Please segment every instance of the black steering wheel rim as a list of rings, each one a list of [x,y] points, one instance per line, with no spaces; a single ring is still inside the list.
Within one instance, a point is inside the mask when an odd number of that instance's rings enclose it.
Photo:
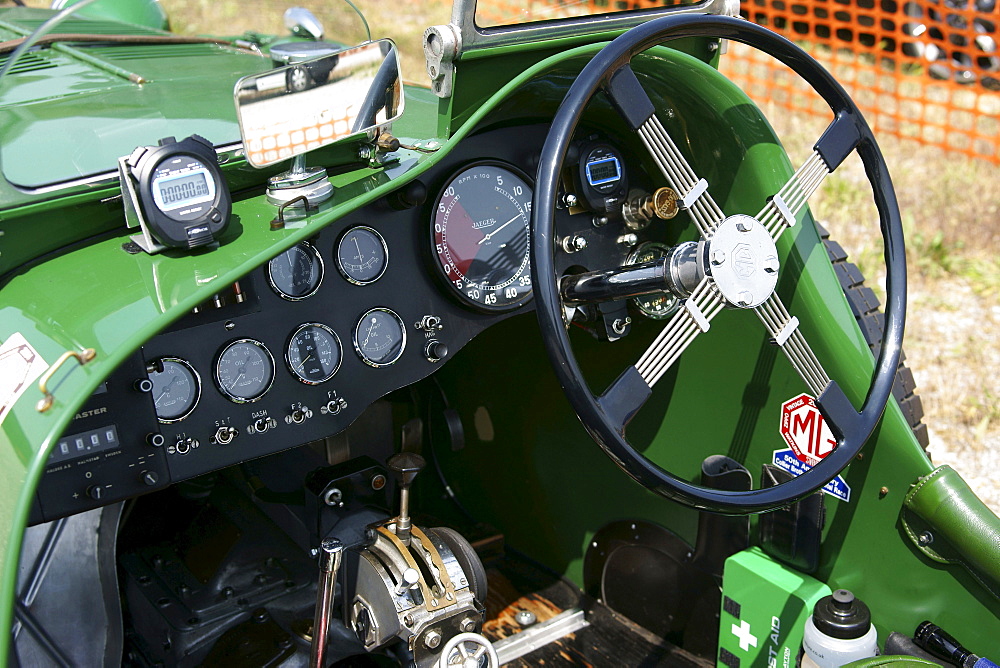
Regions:
[[[584,67],[557,110],[539,160],[534,198],[531,258],[537,315],[548,355],[564,392],[590,435],[613,461],[637,482],[655,493],[694,508],[728,514],[763,512],[783,507],[825,486],[856,457],[884,412],[900,357],[905,316],[906,280],[903,235],[898,205],[884,158],[867,123],[847,93],[819,63],[792,42],[764,28],[738,18],[702,15],[680,15],[661,18],[638,26],[613,40]],[[555,244],[554,225],[560,169],[584,109],[597,91],[609,85],[613,76],[628,66],[634,56],[658,44],[683,37],[715,37],[741,42],[776,57],[809,83],[831,107],[835,120],[815,147],[833,171],[855,148],[859,153],[871,185],[880,220],[886,268],[885,328],[872,382],[859,414],[833,381],[816,400],[838,439],[838,447],[802,476],[773,487],[742,492],[713,490],[682,480],[654,464],[627,442],[623,417],[612,415],[589,390],[573,354],[563,317],[563,308],[554,261]]]

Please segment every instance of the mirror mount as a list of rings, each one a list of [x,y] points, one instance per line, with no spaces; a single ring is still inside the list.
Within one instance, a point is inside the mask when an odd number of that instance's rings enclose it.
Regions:
[[[376,154],[386,150],[377,140],[403,112],[403,94],[396,46],[389,40],[377,40],[346,49],[328,42],[297,41],[271,45],[271,56],[278,68],[246,77],[236,83],[234,96],[247,161],[256,168],[265,167],[293,157],[290,170],[268,180],[267,198],[272,204],[293,206],[305,196],[312,207],[331,197],[333,190],[324,168],[308,168],[304,155],[309,152],[338,142],[354,140],[364,143],[361,150]],[[371,159],[372,155],[359,156],[358,160]]]
[[[266,194],[267,201],[274,206],[288,205],[290,207],[299,206],[303,213],[310,205],[315,206],[329,199],[334,190],[323,167],[307,168],[305,152],[295,156],[290,169],[269,179]],[[304,43],[294,42],[273,45],[270,50],[272,60],[275,66],[293,65],[315,59],[332,56],[342,49],[331,43],[318,41]],[[294,88],[298,81],[299,71],[294,68],[289,73],[289,84]],[[293,16],[292,19],[313,18],[320,36],[323,30],[307,10],[302,10],[309,17]],[[289,13],[296,7],[285,12],[285,21],[289,23]]]

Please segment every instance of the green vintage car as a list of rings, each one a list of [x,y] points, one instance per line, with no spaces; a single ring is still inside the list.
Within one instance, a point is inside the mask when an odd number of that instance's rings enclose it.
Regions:
[[[400,72],[398,48],[391,40],[339,43],[307,11],[289,10],[287,35],[196,38],[173,34],[158,3],[105,1],[52,9],[0,8],[0,560],[0,655],[9,665],[225,665],[310,666],[685,665],[749,666],[926,664],[985,666],[1000,652],[1000,523],[953,470],[931,464],[912,377],[900,361],[905,305],[905,264],[900,215],[888,172],[869,126],[838,83],[796,45],[741,19],[732,1],[523,3],[498,22],[496,6],[456,0],[451,21],[424,33],[426,73]],[[830,123],[802,165],[793,165],[763,114],[716,66],[734,40],[763,50],[791,67],[830,104]],[[810,213],[807,200],[848,155],[863,161],[878,214],[887,270],[885,313],[855,267]]]

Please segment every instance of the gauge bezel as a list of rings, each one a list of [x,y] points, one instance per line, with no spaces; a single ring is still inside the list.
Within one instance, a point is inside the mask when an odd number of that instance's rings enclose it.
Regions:
[[[534,188],[534,181],[523,171],[511,163],[500,160],[478,160],[467,163],[449,173],[434,201],[429,229],[428,244],[431,259],[437,277],[448,289],[448,294],[456,299],[464,306],[479,312],[493,314],[510,312],[519,309],[532,301],[534,288],[533,284],[525,294],[514,302],[496,305],[488,305],[470,298],[462,289],[457,288],[446,272],[436,248],[435,235],[435,225],[442,200],[448,187],[462,174],[477,167],[484,166],[502,169],[520,179],[528,188],[533,198]],[[529,209],[528,232],[524,265],[527,270],[520,272],[530,277],[531,214]]]
[[[353,330],[352,341],[356,352],[363,362],[371,367],[382,368],[390,366],[394,364],[401,358],[407,343],[407,334],[405,325],[403,320],[396,312],[389,308],[385,307],[375,307],[365,312],[358,320]],[[376,311],[380,311],[388,314],[393,317],[398,324],[401,332],[402,340],[398,353],[392,360],[384,362],[377,362],[368,358],[359,343],[359,332],[360,326],[364,323],[368,316]]]
[[[217,354],[213,366],[214,371],[213,379],[220,392],[228,399],[234,403],[241,404],[247,404],[256,402],[266,395],[273,385],[276,373],[274,358],[267,346],[260,341],[252,338],[240,338],[232,341],[221,348]],[[252,398],[239,397],[225,388],[220,377],[220,366],[221,360],[227,351],[233,347],[244,343],[248,343],[256,346],[264,352],[271,367],[270,379],[264,389],[258,394]]]
[[[309,298],[316,294],[321,286],[325,276],[325,265],[322,255],[316,247],[311,243],[307,241],[302,241],[287,249],[277,256],[269,260],[265,268],[265,275],[271,288],[278,296],[287,301],[298,302]],[[297,297],[286,293],[277,286],[274,281],[271,274],[271,263],[288,252],[297,247],[302,247],[307,249],[319,262],[319,277],[314,288],[306,294]]]
[[[160,424],[171,424],[179,422],[190,416],[197,407],[200,401],[202,392],[202,384],[200,376],[192,364],[183,358],[167,356],[163,356],[155,359],[153,363],[158,362],[162,363],[169,362],[174,362],[187,369],[191,374],[195,381],[195,397],[189,409],[180,416],[173,418],[162,418],[157,413],[157,419]],[[156,413],[155,400],[154,396],[154,413]]]
[[[633,297],[628,300],[640,313],[651,320],[658,321],[666,320],[679,310],[680,306],[680,300],[674,297],[674,303],[673,307],[661,314],[654,313],[640,303],[640,297]],[[661,242],[651,241],[646,241],[637,245],[629,254],[626,259],[625,265],[637,264],[639,255],[654,247],[662,250],[664,257],[669,256],[670,252],[670,247]]]
[[[302,324],[293,331],[288,338],[285,349],[285,362],[289,371],[295,379],[305,384],[314,386],[328,381],[333,378],[340,369],[343,363],[343,347],[340,338],[332,328],[322,323],[316,322],[308,322]],[[290,354],[291,344],[302,331],[311,327],[317,327],[324,330],[332,336],[336,344],[339,357],[336,365],[333,371],[327,376],[320,380],[314,380],[305,378],[298,373],[293,367],[290,358]]]
[[[361,286],[371,284],[379,280],[385,273],[389,263],[389,251],[387,243],[379,231],[367,225],[354,225],[345,230],[339,237],[335,246],[334,253],[335,264],[338,270],[345,280],[352,284]],[[347,270],[343,267],[340,250],[343,242],[350,233],[360,229],[372,233],[379,241],[383,250],[384,259],[381,270],[374,278],[367,280],[360,280],[351,276]]]

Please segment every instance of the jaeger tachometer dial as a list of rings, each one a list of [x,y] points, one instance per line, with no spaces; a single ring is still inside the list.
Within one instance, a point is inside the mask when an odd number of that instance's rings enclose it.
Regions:
[[[521,305],[531,298],[529,242],[532,191],[525,178],[508,168],[495,163],[478,163],[463,169],[450,180],[437,200],[433,221],[434,252],[445,279],[462,301],[479,308],[489,310],[507,310]]]

